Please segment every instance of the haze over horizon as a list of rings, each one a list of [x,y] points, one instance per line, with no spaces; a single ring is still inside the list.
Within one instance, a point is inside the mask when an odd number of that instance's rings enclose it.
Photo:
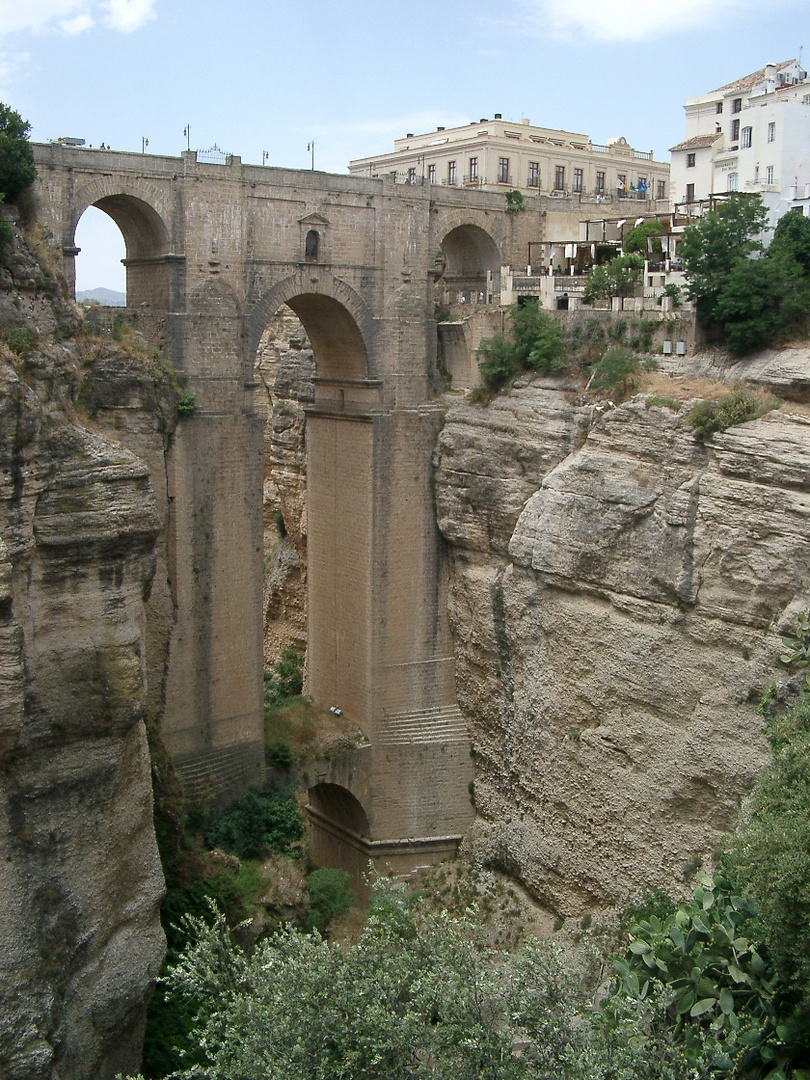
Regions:
[[[350,159],[392,150],[394,138],[502,113],[505,117],[583,133],[599,143],[621,134],[637,149],[653,150],[656,160],[669,161],[668,148],[683,137],[683,102],[765,65],[801,55],[804,31],[797,16],[808,13],[808,0],[786,0],[775,9],[757,0],[660,0],[648,10],[614,0],[580,0],[576,7],[549,0],[520,0],[505,14],[477,1],[379,7],[366,0],[347,5],[329,1],[261,5],[235,0],[227,10],[207,0],[26,0],[0,0],[0,99],[29,119],[36,142],[70,135],[120,150],[139,151],[148,138],[148,153],[177,155],[184,148],[207,149],[215,144],[249,163],[310,168],[309,142],[315,141],[315,168],[345,174]],[[109,217],[90,208],[78,229],[77,288],[124,289],[123,240]]]

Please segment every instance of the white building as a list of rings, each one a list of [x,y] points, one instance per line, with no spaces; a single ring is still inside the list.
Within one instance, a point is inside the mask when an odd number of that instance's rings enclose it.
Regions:
[[[374,177],[393,174],[400,183],[435,184],[491,190],[517,189],[524,193],[599,202],[617,199],[660,200],[669,199],[669,165],[654,161],[652,152],[635,150],[622,138],[611,139],[604,145],[593,143],[587,135],[534,126],[526,119],[505,122],[499,113],[494,118],[419,135],[409,134],[395,141],[393,152],[350,161],[350,174]]]
[[[686,121],[686,140],[671,148],[671,201],[675,210],[697,209],[714,198],[735,191],[761,194],[769,211],[771,227],[794,203],[797,189],[803,193],[810,180],[810,81],[799,61],[792,60],[777,64],[772,64],[710,93],[689,99],[685,105]]]

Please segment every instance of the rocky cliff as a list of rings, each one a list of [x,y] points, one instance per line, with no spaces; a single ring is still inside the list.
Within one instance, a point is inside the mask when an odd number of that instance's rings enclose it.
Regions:
[[[520,878],[545,907],[567,917],[658,887],[678,890],[698,864],[710,862],[768,752],[755,705],[778,668],[779,634],[788,630],[792,615],[810,606],[810,421],[807,408],[775,412],[699,443],[680,412],[639,397],[618,407],[585,405],[558,386],[525,380],[484,408],[456,400],[450,406],[436,455],[436,510],[451,560],[451,616],[455,633],[459,701],[473,732],[477,819],[465,843],[469,857],[500,866]],[[810,354],[796,352],[787,360],[774,356],[732,372],[802,397],[810,369]],[[713,359],[703,364],[722,376],[722,365]]]
[[[155,544],[164,535],[166,506],[163,458],[176,400],[167,377],[146,351],[134,352],[114,342],[74,336],[82,324],[77,308],[63,297],[58,281],[17,232],[14,250],[0,275],[0,738],[0,849],[2,853],[0,943],[0,1073],[11,1080],[96,1080],[138,1067],[147,999],[165,948],[157,912],[164,887],[152,824],[152,797],[145,723],[147,712],[159,713],[171,607],[164,550]]]

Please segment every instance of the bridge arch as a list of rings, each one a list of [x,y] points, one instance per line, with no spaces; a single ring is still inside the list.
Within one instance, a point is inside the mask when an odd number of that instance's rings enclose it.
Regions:
[[[453,290],[464,296],[465,300],[475,301],[482,292],[486,302],[490,302],[498,277],[502,260],[498,245],[492,235],[478,224],[466,222],[450,226],[441,238],[440,245],[445,262],[443,281],[446,288]]]
[[[355,890],[362,895],[365,890],[363,876],[367,872],[370,853],[369,839],[371,832],[368,817],[364,808],[355,795],[346,788],[334,783],[319,783],[309,789],[307,811],[310,821],[310,858],[316,866],[344,869],[349,872]]]
[[[114,221],[123,236],[126,250],[125,266],[128,307],[151,307],[165,312],[172,306],[170,267],[172,261],[170,233],[167,224],[169,214],[161,193],[148,184],[103,177],[84,186],[74,196],[64,244],[65,255],[72,260],[78,250],[75,246],[76,227],[84,212],[91,206],[98,208]],[[71,266],[68,275],[69,280],[76,280]]]
[[[314,351],[318,378],[354,382],[375,378],[374,363],[370,348],[374,322],[365,303],[351,287],[327,273],[311,274],[301,271],[283,280],[266,292],[256,304],[247,320],[250,355],[256,355],[262,334],[269,320],[285,304],[297,315],[303,325]]]

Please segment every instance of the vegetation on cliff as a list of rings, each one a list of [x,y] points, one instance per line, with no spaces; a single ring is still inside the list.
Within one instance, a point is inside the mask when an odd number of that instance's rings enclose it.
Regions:
[[[36,174],[34,165],[33,152],[28,139],[30,126],[19,114],[8,106],[0,102],[0,201],[15,202],[20,195],[32,184]]]
[[[705,333],[740,355],[745,355],[779,340],[787,340],[807,333],[810,303],[810,221],[800,212],[789,212],[780,219],[770,246],[765,250],[759,238],[766,224],[766,211],[760,196],[732,195],[685,230],[681,251],[689,296],[695,303],[698,317]]]

